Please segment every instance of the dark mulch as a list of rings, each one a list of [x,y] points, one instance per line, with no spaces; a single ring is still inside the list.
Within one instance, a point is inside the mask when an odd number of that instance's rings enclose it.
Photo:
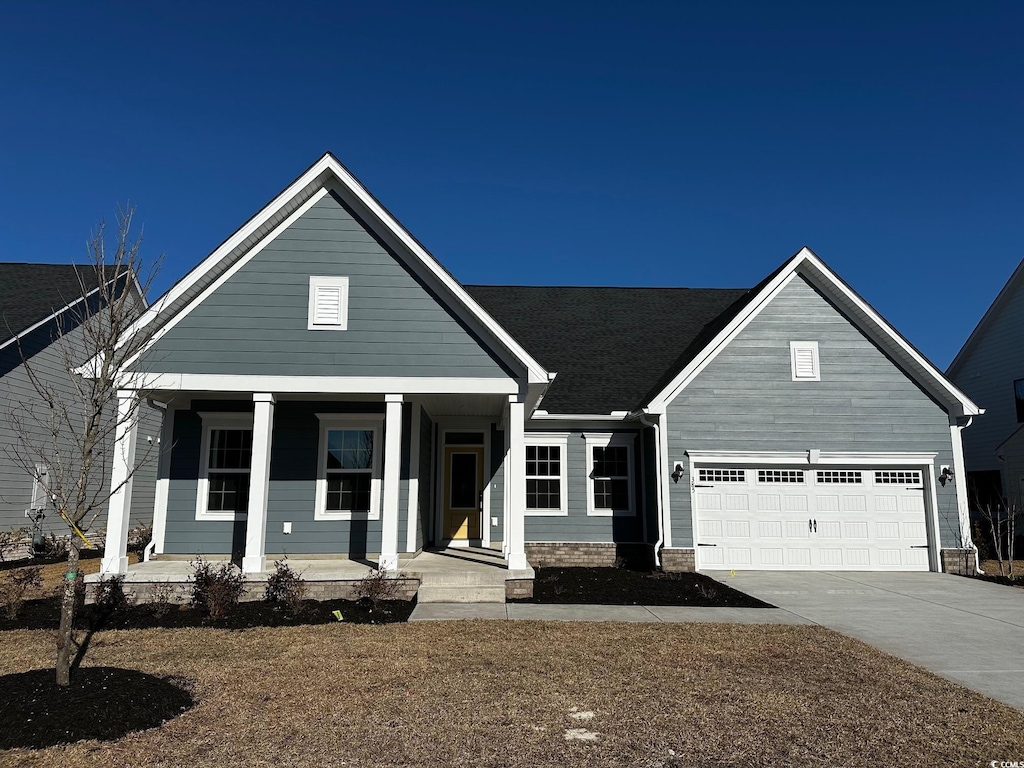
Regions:
[[[344,622],[363,624],[387,624],[407,621],[415,606],[415,602],[394,600],[381,602],[377,608],[364,601],[334,600],[323,601],[305,600],[296,612],[277,604],[260,601],[241,602],[221,619],[211,620],[200,609],[164,603],[144,603],[120,608],[112,613],[92,604],[82,607],[76,614],[76,626],[82,630],[212,627],[223,629],[241,629],[338,623],[334,611],[340,611]],[[0,613],[0,630],[27,629],[57,630],[60,610],[58,598],[26,601],[16,620],[12,621]]]
[[[515,601],[550,604],[664,605],[711,607],[736,607],[769,608],[774,607],[698,573],[666,573],[655,571],[613,567],[581,567],[569,568],[541,567],[536,569],[533,598],[522,599]]]
[[[134,670],[111,667],[82,667],[76,671],[68,688],[58,688],[53,667],[0,676],[0,749],[25,748],[37,749],[88,739],[106,741],[118,739],[129,733],[156,727],[190,709],[195,704],[186,682],[180,678],[155,676]]]
[[[68,555],[66,553],[53,556],[34,556],[17,560],[7,561],[0,562],[0,572],[20,568],[32,566],[44,566],[59,563],[66,563]],[[82,549],[79,554],[79,560],[89,560],[101,558],[103,553],[101,549],[89,550]]]

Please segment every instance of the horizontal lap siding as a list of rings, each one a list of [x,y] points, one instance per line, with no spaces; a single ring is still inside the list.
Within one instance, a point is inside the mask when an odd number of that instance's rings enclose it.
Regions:
[[[638,542],[642,540],[642,532],[640,479],[634,467],[634,509],[638,510],[635,516],[587,516],[587,487],[589,471],[584,433],[580,431],[568,433],[567,450],[567,516],[541,516],[527,515],[525,519],[525,542]],[[635,459],[640,449],[640,440],[634,441],[633,454]],[[526,444],[530,445],[529,432],[526,433]],[[513,468],[514,471],[525,471],[525,468]]]
[[[667,420],[668,454],[666,466],[685,459],[686,450],[801,451],[817,448],[826,451],[900,452],[936,452],[935,466],[953,465],[948,415],[811,285],[799,277],[786,287],[669,406]],[[670,486],[673,546],[693,546],[689,477]],[[792,382],[789,341],[818,341],[821,381]],[[937,487],[942,546],[956,546],[959,528],[954,486]]]
[[[274,375],[501,377],[511,375],[401,262],[362,227],[340,201],[328,194],[167,333],[141,361],[140,369],[153,372]],[[348,329],[344,331],[307,331],[308,287],[310,275],[349,277]]]
[[[490,440],[491,452],[491,470],[490,479],[491,487],[490,516],[498,521],[496,525],[490,527],[490,540],[495,543],[504,541],[503,525],[504,519],[504,488],[505,436],[504,431],[498,430],[496,425],[492,424]],[[485,524],[490,526],[491,520],[485,520]]]
[[[418,511],[419,519],[416,531],[416,550],[422,549],[428,537],[428,526],[431,518],[433,478],[433,423],[426,410],[421,407],[420,426],[420,435],[412,437],[419,439],[419,465],[418,484],[419,488]]]
[[[1017,379],[1024,379],[1024,283],[1018,283],[1015,291],[989,323],[983,335],[979,338],[952,375],[955,384],[987,412],[974,418],[970,427],[962,431],[966,466],[969,471],[998,470],[1002,468],[995,454],[996,448],[1018,428],[1013,383]]]

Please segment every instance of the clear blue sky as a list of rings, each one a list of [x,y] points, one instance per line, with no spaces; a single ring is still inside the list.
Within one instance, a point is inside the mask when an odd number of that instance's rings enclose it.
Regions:
[[[866,2],[304,3],[283,3],[7,3],[0,18],[0,260],[57,262],[81,258],[90,229],[128,199],[137,204],[149,254],[168,254],[158,288],[166,289],[326,150],[332,150],[463,283],[750,287],[803,245],[809,245],[936,363],[944,368],[1023,255],[1024,238],[1024,3]]]

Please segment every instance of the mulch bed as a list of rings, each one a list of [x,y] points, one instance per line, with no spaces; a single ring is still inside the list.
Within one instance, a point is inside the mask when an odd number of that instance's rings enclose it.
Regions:
[[[32,556],[32,557],[0,562],[0,572],[10,570],[32,566],[41,566],[52,565],[58,563],[66,563],[69,556],[66,553],[54,556]],[[79,554],[80,561],[98,559],[102,557],[102,550],[99,549],[91,550],[82,549]]]
[[[387,624],[407,621],[415,606],[415,602],[394,600],[380,602],[376,608],[366,601],[334,600],[322,601],[304,600],[295,612],[278,604],[261,601],[240,602],[222,619],[213,620],[197,608],[164,603],[146,603],[127,606],[110,613],[93,604],[81,607],[76,613],[76,625],[80,630],[212,627],[222,629],[241,629],[338,623],[334,611],[340,611],[345,623],[370,624]],[[26,601],[17,618],[13,621],[0,613],[0,631],[19,629],[33,629],[54,630],[58,628],[60,609],[58,597]]]
[[[56,685],[53,667],[0,676],[0,710],[3,726],[0,730],[0,749],[25,748],[38,749],[85,739],[104,741],[116,740],[129,733],[156,727],[192,708],[195,703],[185,680],[173,677],[159,677],[134,670],[111,667],[84,667],[76,670],[69,687],[61,688]]]
[[[667,606],[772,608],[772,606],[698,573],[672,573],[626,568],[600,567],[538,567],[536,571],[533,598],[519,599],[514,602],[554,604],[656,605]]]

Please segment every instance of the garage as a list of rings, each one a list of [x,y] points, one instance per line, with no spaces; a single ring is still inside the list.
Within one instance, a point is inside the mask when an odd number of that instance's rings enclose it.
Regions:
[[[698,569],[929,571],[929,524],[925,482],[926,472],[919,468],[818,466],[790,467],[770,466],[694,466],[692,484]]]

